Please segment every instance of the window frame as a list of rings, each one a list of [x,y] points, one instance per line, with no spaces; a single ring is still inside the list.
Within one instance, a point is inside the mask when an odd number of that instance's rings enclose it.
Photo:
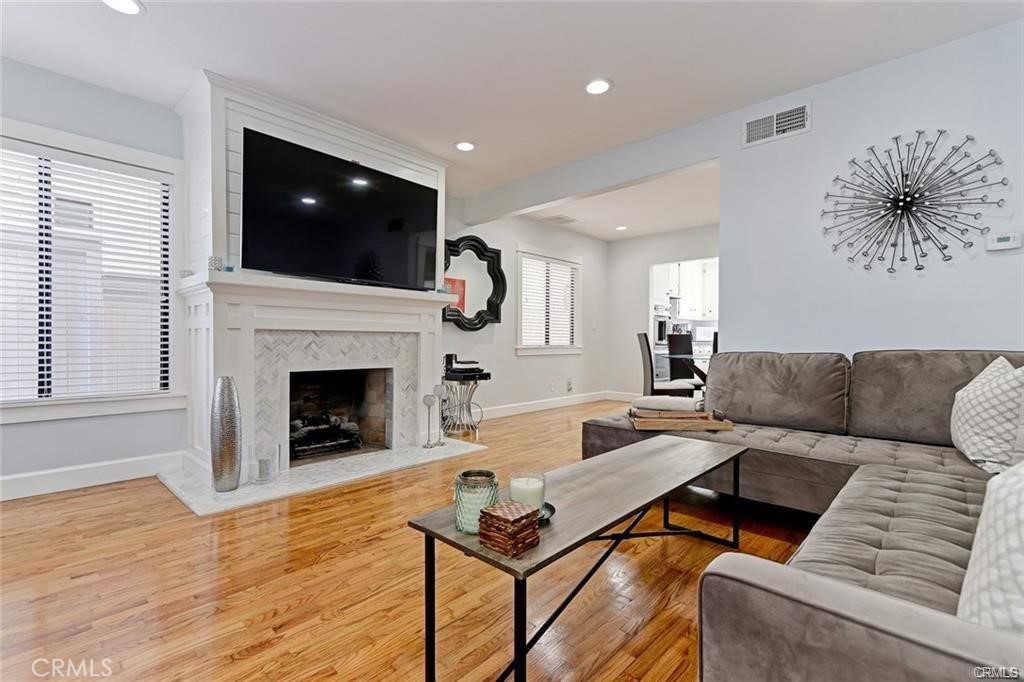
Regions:
[[[517,322],[515,351],[517,356],[574,355],[583,353],[582,325],[580,323],[580,311],[582,295],[583,265],[580,259],[573,257],[550,255],[546,250],[520,245],[516,252],[516,314]],[[574,307],[570,314],[572,322],[572,337],[574,342],[570,345],[528,344],[523,343],[523,263],[524,257],[541,260],[571,267],[575,272],[575,288]]]
[[[179,237],[185,216],[185,165],[182,159],[167,156],[5,117],[0,117],[0,145],[13,151],[48,156],[59,160],[123,172],[129,167],[141,177],[158,178],[170,186],[168,279],[169,295],[169,311],[168,388],[155,391],[127,394],[56,398],[49,397],[0,402],[0,425],[64,419],[182,409],[187,408],[186,341],[182,328],[183,308],[176,291],[178,270],[184,261],[183,243]]]

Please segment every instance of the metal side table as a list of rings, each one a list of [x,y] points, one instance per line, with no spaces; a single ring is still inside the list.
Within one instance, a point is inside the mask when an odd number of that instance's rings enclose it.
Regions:
[[[490,380],[491,376],[489,372],[477,372],[470,374],[446,373],[443,382],[446,389],[446,396],[442,411],[442,423],[446,435],[471,433],[475,440],[479,436],[479,422],[473,414],[474,403],[473,398],[480,381]]]

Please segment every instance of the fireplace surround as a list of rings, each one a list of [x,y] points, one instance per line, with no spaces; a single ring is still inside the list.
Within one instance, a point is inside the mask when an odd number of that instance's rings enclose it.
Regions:
[[[394,449],[413,447],[426,440],[427,418],[420,394],[439,382],[441,309],[456,298],[449,294],[381,288],[299,279],[260,273],[210,271],[184,279],[179,292],[186,301],[193,391],[190,395],[190,449],[185,464],[200,477],[209,469],[209,402],[213,383],[220,374],[234,376],[238,386],[242,420],[243,483],[249,477],[255,454],[281,452],[280,471],[289,469],[290,415],[290,374],[297,372],[380,369],[390,375],[390,387],[385,396],[386,421],[385,446]]]
[[[383,372],[391,379],[383,397],[386,420],[390,430],[386,434],[384,445],[390,448],[410,446],[420,442],[418,422],[419,411],[418,386],[419,339],[417,334],[397,332],[325,331],[297,330],[257,330],[254,335],[254,367],[257,399],[255,405],[255,426],[253,447],[265,452],[274,452],[280,445],[283,459],[288,458],[291,428],[292,378],[297,372],[301,374],[342,371],[375,370]]]

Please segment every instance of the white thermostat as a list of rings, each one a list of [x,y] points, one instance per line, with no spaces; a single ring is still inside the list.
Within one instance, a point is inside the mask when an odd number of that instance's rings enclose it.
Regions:
[[[1021,232],[1002,232],[998,233],[989,233],[986,237],[986,251],[994,251],[1021,248],[1022,244],[1022,236]]]

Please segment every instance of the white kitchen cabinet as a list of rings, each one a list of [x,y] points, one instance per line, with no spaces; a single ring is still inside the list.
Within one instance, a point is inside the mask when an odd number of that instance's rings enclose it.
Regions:
[[[711,320],[718,320],[719,278],[719,263],[717,258],[702,262],[702,289],[700,319]]]
[[[678,263],[678,287],[680,300],[678,317],[686,319],[699,319],[703,306],[703,271],[698,261]]]
[[[682,263],[673,263],[669,265],[669,297],[681,297],[681,275]]]
[[[678,319],[705,320],[718,320],[718,259],[708,259],[656,265],[652,267],[652,302],[656,305],[665,305],[669,303],[669,298],[678,299],[672,309],[673,316]]]
[[[669,306],[669,293],[671,285],[672,264],[659,264],[653,266],[651,270],[651,292],[652,306],[657,305]]]

